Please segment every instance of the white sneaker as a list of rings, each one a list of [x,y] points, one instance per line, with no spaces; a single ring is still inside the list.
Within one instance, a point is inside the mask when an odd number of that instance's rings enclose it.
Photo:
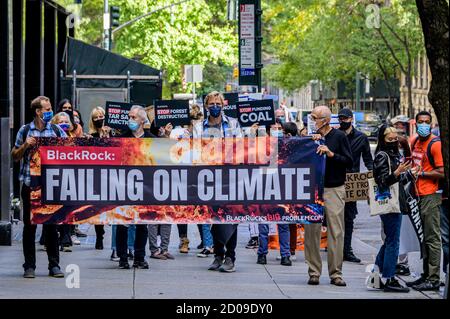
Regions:
[[[81,243],[77,236],[76,235],[72,235],[71,238],[72,244],[75,245],[80,245]]]
[[[369,276],[366,279],[366,287],[369,289],[383,289],[384,287],[384,283],[383,283],[379,273],[377,272],[371,272]]]

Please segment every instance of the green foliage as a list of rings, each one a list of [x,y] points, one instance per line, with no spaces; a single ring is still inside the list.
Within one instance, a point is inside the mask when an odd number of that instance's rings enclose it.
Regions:
[[[238,50],[238,42],[235,23],[231,23],[226,20],[226,1],[202,0],[194,0],[166,9],[162,10],[140,20],[114,33],[113,40],[113,51],[163,71],[165,83],[164,94],[167,98],[173,93],[182,91],[181,83],[183,64],[200,64],[205,67],[203,76],[205,83],[200,86],[212,86],[217,74],[209,75],[210,65],[221,63],[225,66],[231,66],[237,62]],[[100,46],[102,41],[103,17],[103,0],[83,1],[81,26],[76,30],[76,37],[88,43]],[[120,22],[123,23],[141,15],[170,4],[180,0],[110,0],[109,5],[120,6]],[[66,5],[67,0],[60,0],[61,4]]]
[[[337,80],[343,80],[351,84],[357,71],[367,74],[373,79],[384,79],[385,73],[392,77],[407,69],[408,57],[415,58],[424,47],[418,14],[413,0],[391,0],[391,5],[378,7],[380,11],[379,29],[376,23],[373,1],[363,1],[337,0],[333,1],[315,0],[270,0],[264,16],[266,25],[264,37],[269,39],[270,47],[268,52],[275,55],[280,63],[267,67],[265,74],[283,88],[293,90],[300,88],[312,80],[317,79],[330,84]]]

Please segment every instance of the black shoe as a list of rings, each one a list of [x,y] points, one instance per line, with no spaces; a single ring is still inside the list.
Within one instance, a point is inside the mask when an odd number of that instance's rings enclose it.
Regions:
[[[77,228],[75,228],[75,235],[78,237],[87,237],[87,234],[86,234],[82,232]]]
[[[258,255],[257,260],[257,264],[259,264],[263,265],[267,264],[267,262],[266,255]]]
[[[229,257],[226,257],[223,263],[219,268],[219,271],[222,272],[226,272],[228,273],[235,272],[235,264],[233,260]]]
[[[310,285],[319,285],[320,281],[319,277],[317,276],[310,276],[310,277],[307,284]]]
[[[130,269],[130,266],[127,260],[120,260],[119,263],[119,269]]]
[[[129,250],[128,254],[128,258],[129,260],[133,260],[134,258],[134,256],[133,251]]]
[[[284,266],[292,266],[292,261],[291,261],[289,256],[284,256],[286,257],[282,257],[281,260],[280,264]]]
[[[64,273],[59,269],[61,268],[54,266],[56,267],[52,267],[49,271],[49,276],[56,278],[62,278],[64,277]]]
[[[412,287],[414,290],[421,291],[438,291],[440,286],[440,281],[432,282],[429,280],[425,280],[425,281],[417,285],[413,285]]]
[[[425,283],[425,278],[421,275],[422,276],[418,279],[414,281],[410,282],[406,282],[406,286],[411,287],[422,284],[424,281]]]
[[[222,266],[224,260],[223,257],[219,256],[215,256],[215,258],[213,262],[209,267],[208,270],[216,271],[217,270]]]
[[[247,249],[251,249],[258,248],[259,244],[258,237],[251,237],[249,241],[246,246]]]
[[[360,263],[361,261],[360,259],[356,257],[352,251],[349,252],[345,253],[344,252],[344,256],[343,260],[345,261],[357,263]]]
[[[35,278],[35,270],[32,268],[28,268],[24,270],[24,274],[23,277],[26,278]]]
[[[405,276],[409,276],[411,275],[409,267],[406,265],[401,264],[397,264],[396,266],[396,270],[395,274],[398,275]]]
[[[411,290],[407,287],[405,287],[400,284],[396,278],[390,278],[392,279],[388,279],[386,283],[384,285],[384,289],[383,287],[384,292],[394,292],[407,293]]]
[[[103,250],[104,246],[103,248],[103,241],[102,239],[98,239],[96,240],[95,249],[99,250]]]
[[[143,261],[134,261],[133,266],[134,268],[143,269],[149,269],[149,265],[145,260]]]

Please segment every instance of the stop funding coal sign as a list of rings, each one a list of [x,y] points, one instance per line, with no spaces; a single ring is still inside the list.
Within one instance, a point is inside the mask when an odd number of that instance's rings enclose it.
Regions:
[[[247,127],[251,126],[255,123],[258,123],[259,126],[266,126],[274,124],[275,120],[273,100],[259,100],[255,101],[237,102],[238,116],[239,123],[243,127]]]

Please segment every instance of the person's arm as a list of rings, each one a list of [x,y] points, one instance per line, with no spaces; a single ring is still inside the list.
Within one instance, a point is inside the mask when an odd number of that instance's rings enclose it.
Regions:
[[[390,173],[389,170],[389,159],[387,155],[381,153],[377,153],[375,157],[373,168],[373,174],[375,181],[378,186],[382,188],[386,188],[398,182],[400,180],[395,176],[394,172]]]
[[[351,169],[353,166],[353,160],[349,142],[346,136],[342,136],[342,138],[340,138],[338,142],[340,145],[339,149],[339,153],[334,153],[333,151],[334,156],[330,156],[333,157],[335,161],[343,164],[347,167],[345,168]]]
[[[15,144],[11,152],[12,157],[15,162],[19,162],[23,157],[27,149],[32,146],[36,144],[36,141],[34,137],[27,137],[23,142],[23,137],[24,127],[23,127],[18,131]]]
[[[367,136],[363,136],[363,145],[362,156],[364,163],[366,167],[369,171],[373,170],[373,160],[370,148],[370,144],[368,139]]]

